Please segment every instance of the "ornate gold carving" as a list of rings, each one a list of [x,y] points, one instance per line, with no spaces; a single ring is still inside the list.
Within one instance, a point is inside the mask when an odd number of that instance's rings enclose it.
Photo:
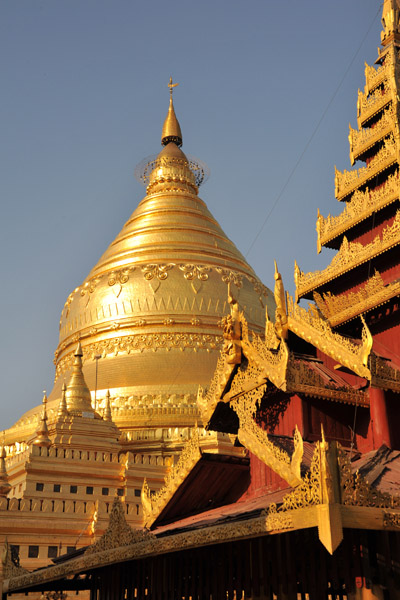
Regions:
[[[318,211],[317,226],[317,239],[318,252],[330,241],[336,238],[358,223],[366,219],[374,212],[378,211],[399,198],[399,170],[395,173],[387,178],[384,185],[375,190],[370,191],[368,188],[364,191],[356,190],[352,196],[350,201],[347,202],[343,211],[340,215],[333,217],[330,215],[325,219]]]
[[[400,496],[393,496],[385,492],[381,492],[369,484],[366,479],[362,477],[358,471],[353,475],[352,469],[348,453],[338,445],[338,460],[340,472],[340,479],[342,500],[342,504],[356,506],[365,506],[383,508],[400,508]]]
[[[204,390],[200,385],[198,389],[197,402],[201,415],[204,426],[208,423],[217,405],[221,398],[223,392],[226,387],[235,365],[227,363],[226,356],[221,353],[219,357],[215,371],[208,390]]]
[[[395,113],[394,106],[390,105],[382,114],[381,119],[377,122],[373,128],[369,128],[353,129],[349,124],[350,161],[353,166],[355,161],[355,160],[375,143],[388,135],[395,125]]]
[[[282,340],[287,340],[288,335],[287,314],[286,301],[285,296],[285,292],[283,283],[281,275],[278,271],[277,263],[274,260],[275,268],[275,272],[274,277],[275,281],[274,296],[276,305],[275,320],[275,330],[278,338]]]
[[[394,391],[400,392],[400,370],[392,367],[387,360],[372,354],[370,358],[370,366],[372,378],[371,381],[374,386],[384,389],[390,389]]]
[[[232,283],[239,289],[242,287],[243,277],[242,275],[237,272],[221,268],[222,267],[215,267],[216,272],[218,272],[222,277],[222,281],[227,284]]]
[[[242,358],[240,341],[241,337],[241,327],[238,302],[233,296],[231,290],[231,283],[229,280],[228,285],[228,300],[231,312],[230,314],[222,318],[221,323],[223,330],[224,343],[222,351],[227,357],[227,364],[240,364]]]
[[[311,396],[324,398],[335,401],[348,404],[356,404],[359,406],[369,407],[369,393],[362,390],[354,389],[349,386],[345,386],[341,389],[335,384],[328,381],[324,378],[305,361],[295,357],[290,353],[287,371],[287,390],[296,393],[303,393]]]
[[[144,529],[139,529],[133,530],[126,522],[123,505],[119,498],[115,497],[111,508],[108,526],[106,531],[99,540],[87,548],[85,555],[93,554],[107,550],[138,543],[144,541],[153,536],[150,532]]]
[[[296,296],[302,297],[333,279],[338,277],[378,255],[399,244],[400,240],[400,210],[398,210],[392,223],[383,229],[381,236],[377,235],[373,241],[364,245],[358,242],[349,242],[344,236],[340,249],[327,268],[323,270],[311,272],[304,274],[295,263]]]
[[[83,296],[87,295],[88,296],[86,306],[87,306],[90,300],[91,296],[95,290],[98,283],[101,281],[102,277],[101,276],[99,277],[95,277],[91,279],[82,285],[80,289],[80,295]],[[71,296],[71,300],[70,303],[72,301],[72,297]]]
[[[184,264],[179,264],[179,268],[184,274],[185,279],[191,281],[196,278],[201,281],[205,281],[208,279],[211,268],[207,266],[202,265]]]
[[[276,446],[269,440],[267,432],[260,427],[254,420],[254,416],[257,404],[261,401],[266,389],[265,383],[238,397],[231,401],[231,406],[238,416],[240,424],[238,434],[239,441],[249,450],[293,487],[302,482],[300,469],[303,453],[303,440],[296,426],[294,437],[294,451],[291,458],[287,453]]]
[[[145,527],[150,527],[162,511],[198,461],[201,457],[198,428],[196,426],[192,431],[192,436],[186,443],[183,448],[178,461],[171,469],[165,479],[164,486],[151,497],[147,484],[143,485],[142,492],[143,514],[143,523]]]
[[[314,305],[309,305],[309,310],[299,306],[294,303],[292,298],[288,296],[287,306],[288,310],[288,321],[289,329],[304,340],[310,342],[327,355],[335,359],[342,365],[347,367],[362,377],[369,379],[371,378],[370,372],[366,364],[371,348],[371,339],[365,330],[361,344],[354,343],[350,339],[333,332],[327,320],[323,319]]]
[[[105,357],[110,354],[117,355],[121,353],[130,353],[136,351],[142,352],[149,349],[197,349],[213,350],[222,346],[223,337],[209,334],[193,333],[170,333],[154,334],[141,334],[124,336],[116,338],[105,339],[98,342],[94,342],[83,347],[84,360],[92,359],[95,355],[101,355]],[[58,363],[56,369],[56,377],[68,370],[72,366],[73,358],[73,354],[71,353],[61,359]]]
[[[396,161],[397,157],[397,146],[394,138],[391,134],[384,142],[382,147],[371,160],[368,165],[357,170],[350,171],[344,170],[343,172],[339,171],[335,168],[335,195],[338,200],[343,199],[358,187],[359,187]]]
[[[321,479],[321,463],[320,442],[317,442],[316,447],[314,451],[310,469],[304,476],[300,485],[293,491],[288,494],[283,498],[283,502],[280,508],[281,511],[293,510],[319,504],[322,502]]]
[[[155,278],[161,281],[165,280],[168,276],[168,272],[174,265],[172,262],[167,264],[150,264],[140,267],[143,273],[146,280],[150,281]]]
[[[293,528],[293,520],[292,515],[282,512],[278,512],[276,504],[272,502],[266,511],[265,509],[262,514],[265,514],[266,518],[266,526],[268,531],[276,531],[289,529]]]
[[[125,268],[113,271],[108,274],[108,285],[113,288],[117,297],[119,296],[123,285],[129,281],[129,277],[131,272],[135,270],[134,266]]]
[[[384,80],[384,88],[380,87],[369,93],[366,88],[363,93],[358,89],[357,108],[357,123],[359,128],[371,118],[384,108],[393,98],[392,90],[389,84],[389,80]]]
[[[370,93],[379,85],[389,76],[390,67],[393,67],[393,63],[394,57],[392,53],[389,54],[391,55],[387,55],[382,65],[381,65],[376,68],[365,63],[365,68],[366,92]]]
[[[388,301],[392,298],[400,294],[400,282],[395,281],[388,284],[385,284],[379,272],[375,271],[374,275],[368,279],[365,285],[355,292],[336,296],[329,292],[321,296],[318,292],[314,292],[314,299],[322,313],[329,321],[330,325],[334,327],[372,309]]]
[[[19,555],[13,553],[6,536],[3,548],[2,553],[3,579],[8,579],[14,577],[18,577],[29,572],[20,566]]]
[[[384,512],[383,519],[383,526],[387,528],[400,528],[400,513]]]

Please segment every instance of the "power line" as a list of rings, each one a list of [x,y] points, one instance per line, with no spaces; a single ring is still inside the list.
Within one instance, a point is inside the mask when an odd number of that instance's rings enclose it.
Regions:
[[[373,19],[368,29],[351,60],[346,70],[328,103],[310,137],[299,157],[292,169],[286,181],[267,214],[259,230],[245,255],[247,257],[251,251],[262,232],[271,215],[281,198],[302,160],[317,132],[329,109],[337,95],[346,77],[350,70],[362,47],[374,24],[377,17],[381,11],[381,6],[379,6],[378,10]]]

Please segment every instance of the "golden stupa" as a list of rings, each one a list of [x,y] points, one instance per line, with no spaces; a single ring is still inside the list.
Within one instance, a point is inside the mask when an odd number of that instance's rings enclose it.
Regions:
[[[94,416],[101,415],[111,407],[112,419],[121,431],[126,441],[152,438],[137,432],[152,429],[154,439],[158,439],[157,428],[179,428],[192,426],[199,417],[196,402],[198,385],[209,386],[222,344],[221,318],[229,312],[228,285],[253,331],[261,334],[264,329],[266,304],[273,310],[273,296],[261,282],[234,244],[230,241],[198,195],[198,189],[204,174],[202,167],[182,153],[182,132],[174,110],[172,90],[175,85],[170,81],[170,104],[162,132],[162,149],[156,158],[147,162],[141,173],[147,188],[145,196],[117,236],[83,282],[68,297],[61,314],[59,344],[55,353],[56,374],[54,387],[49,397],[47,406],[49,427],[56,420],[63,394],[67,399],[73,392],[63,389],[63,383],[71,380],[76,360],[82,361],[84,378],[90,391]],[[8,447],[28,439],[36,431],[39,406],[26,413],[6,434]],[[76,347],[79,341],[80,345],[77,359]]]

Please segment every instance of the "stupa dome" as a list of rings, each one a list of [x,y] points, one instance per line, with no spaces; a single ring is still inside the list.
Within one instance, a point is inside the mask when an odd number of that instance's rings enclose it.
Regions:
[[[161,422],[186,426],[193,425],[197,417],[196,396],[198,385],[208,386],[213,375],[222,342],[221,318],[229,312],[228,291],[229,282],[252,331],[263,333],[266,303],[271,303],[269,313],[273,314],[273,294],[263,285],[238,249],[227,237],[198,194],[199,181],[192,163],[179,147],[182,142],[181,130],[176,118],[171,98],[169,110],[163,129],[162,150],[146,167],[147,193],[117,236],[83,282],[68,297],[61,314],[59,344],[55,354],[56,373],[54,389],[49,397],[49,409],[56,411],[62,392],[62,383],[70,379],[78,340],[81,344],[84,377],[93,397],[102,400],[110,390],[114,422],[123,429],[150,425],[148,420],[159,427]],[[160,420],[156,415],[164,405],[171,407],[167,418]],[[192,411],[185,411],[185,418],[179,417],[181,405],[194,407]],[[146,419],[138,417],[138,405],[146,408]],[[157,409],[150,420],[148,406]]]

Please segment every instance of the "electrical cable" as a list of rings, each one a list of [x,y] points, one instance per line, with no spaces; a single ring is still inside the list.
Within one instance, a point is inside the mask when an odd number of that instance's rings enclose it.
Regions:
[[[362,47],[374,24],[377,17],[381,11],[381,5],[379,8],[372,21],[358,48],[352,58],[343,76],[330,99],[318,122],[305,146],[282,188],[272,205],[263,222],[259,230],[245,255],[247,257],[253,248],[257,240],[261,234],[272,213],[277,205],[290,182],[308,149],[327,113],[338,93],[343,83]]]

